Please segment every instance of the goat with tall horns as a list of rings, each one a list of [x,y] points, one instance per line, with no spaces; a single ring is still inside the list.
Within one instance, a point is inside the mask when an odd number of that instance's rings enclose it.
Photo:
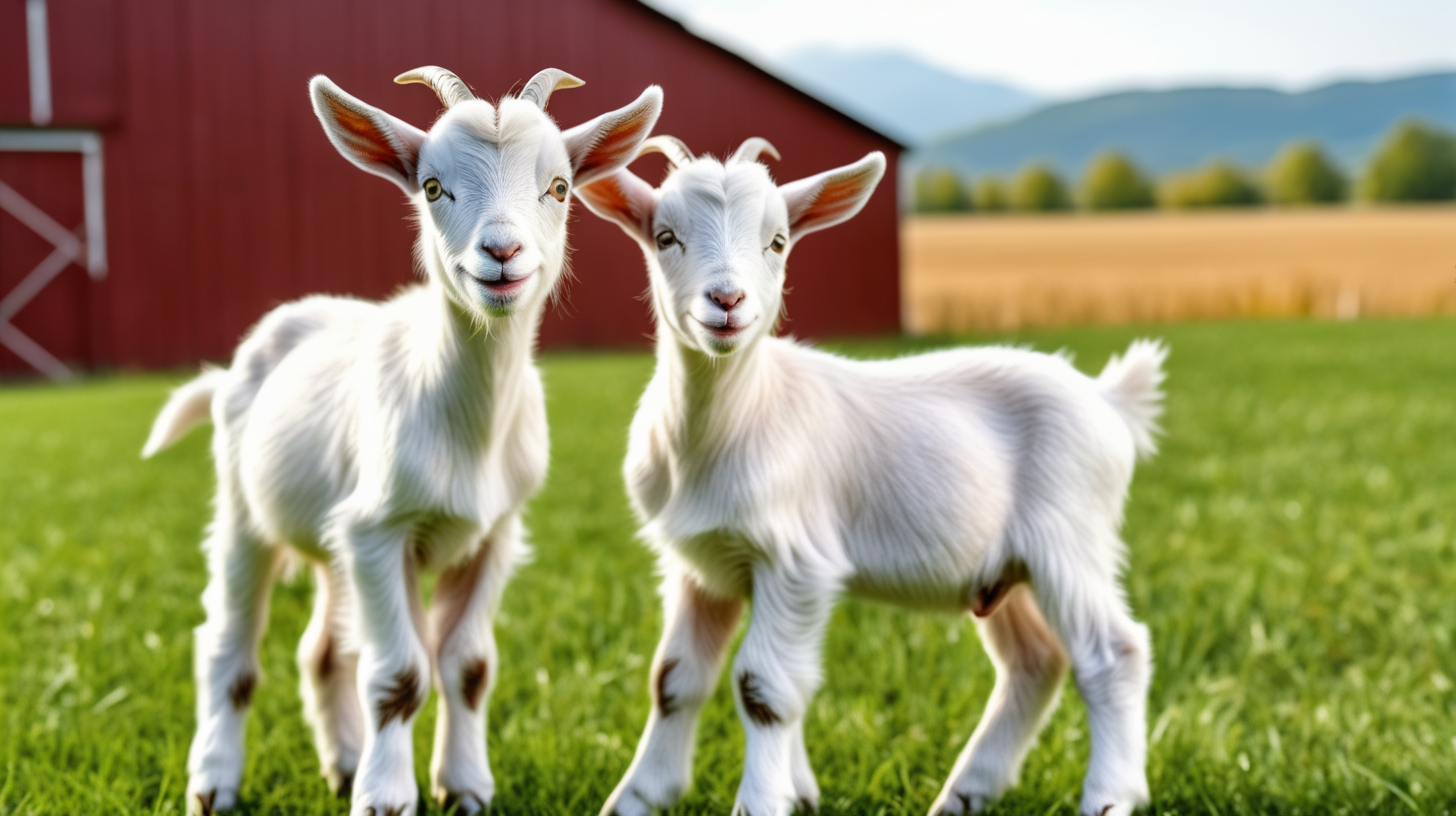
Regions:
[[[552,91],[583,83],[556,68],[539,72],[518,95],[491,105],[446,69],[425,66],[396,79],[430,86],[447,109],[426,132],[355,98],[321,75],[309,83],[313,107],[330,141],[349,162],[400,187],[418,215],[417,257],[426,281],[381,304],[322,295],[283,305],[263,317],[237,349],[230,368],[209,370],[177,390],[159,415],[143,453],[149,457],[210,417],[218,482],[215,516],[204,544],[211,578],[202,598],[207,618],[196,634],[197,730],[188,759],[187,809],[203,815],[235,806],[244,766],[244,720],[259,671],[258,652],[271,586],[285,563],[297,557],[311,566],[317,585],[314,612],[298,651],[306,718],[313,730],[324,775],[337,792],[351,796],[353,816],[415,813],[417,798],[410,732],[432,681],[441,696],[430,782],[435,796],[467,813],[487,808],[495,791],[484,738],[487,698],[499,670],[491,623],[510,573],[527,551],[520,519],[523,505],[542,483],[549,456],[543,389],[532,355],[543,310],[564,269],[569,205],[577,188],[616,171],[633,158],[660,114],[662,93],[652,85],[633,103],[563,132],[544,111]],[[422,610],[415,574],[426,567],[440,571],[429,615]]]

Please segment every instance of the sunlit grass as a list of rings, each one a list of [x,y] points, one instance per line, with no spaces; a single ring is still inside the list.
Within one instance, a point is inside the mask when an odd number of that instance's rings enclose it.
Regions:
[[[1150,709],[1150,779],[1157,813],[1440,813],[1456,805],[1456,552],[1456,321],[1245,324],[1047,331],[1007,338],[1046,350],[1068,347],[1090,371],[1139,333],[1161,334],[1173,347],[1164,450],[1139,470],[1128,511],[1129,593],[1136,614],[1152,628],[1156,669]],[[146,464],[136,458],[154,413],[177,375],[98,379],[73,386],[11,386],[0,396],[0,814],[147,813],[179,810],[192,723],[191,628],[199,622],[204,566],[196,545],[208,516],[212,481],[205,430]],[[490,741],[499,813],[592,814],[627,766],[648,706],[645,672],[660,626],[652,561],[636,540],[619,473],[627,422],[652,365],[647,355],[552,355],[544,359],[554,440],[550,481],[528,516],[537,555],[510,586],[498,627],[502,676],[491,702]],[[922,814],[928,808],[982,709],[993,675],[969,625],[955,618],[848,602],[837,612],[829,638],[827,683],[812,707],[806,734],[829,814]],[[246,813],[344,814],[347,806],[328,797],[302,722],[292,652],[307,619],[308,581],[278,588],[249,737],[249,765],[242,794]],[[1086,764],[1087,732],[1083,706],[1070,688],[1013,790],[995,814],[1072,813]],[[703,717],[695,792],[674,813],[727,813],[737,781],[743,741],[725,685]],[[835,345],[851,355],[883,357],[945,343],[891,340]],[[417,727],[418,776],[425,781],[433,707]]]

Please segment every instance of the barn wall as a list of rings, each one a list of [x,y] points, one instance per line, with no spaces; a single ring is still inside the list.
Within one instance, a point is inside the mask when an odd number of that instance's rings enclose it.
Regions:
[[[84,292],[61,292],[95,337],[56,347],[83,364],[131,367],[173,365],[226,357],[244,330],[276,303],[317,291],[380,297],[411,281],[412,229],[404,197],[389,183],[358,171],[333,151],[313,116],[305,93],[308,77],[324,72],[347,91],[424,128],[440,110],[428,89],[392,84],[393,75],[422,64],[444,64],[489,98],[520,85],[541,67],[556,66],[584,78],[587,86],[554,95],[549,112],[566,127],[628,102],[654,81],[665,88],[665,111],[657,131],[678,135],[696,150],[723,153],[753,134],[769,138],[785,157],[773,170],[784,181],[850,162],[877,148],[891,154],[891,174],[855,223],[806,240],[790,260],[789,332],[803,337],[896,331],[900,322],[893,144],[683,30],[673,22],[629,0],[398,3],[375,0],[258,0],[248,3],[87,0],[50,0],[55,67],[58,123],[100,128],[105,135],[110,277],[102,284],[85,283],[78,269],[66,273]],[[650,328],[642,263],[636,244],[577,204],[572,208],[573,277],[542,330],[545,345],[641,345]],[[25,86],[0,79],[0,124],[22,124],[29,114]],[[0,245],[0,267],[21,266],[8,241]],[[637,169],[648,179],[659,178],[661,161],[648,158]],[[0,0],[0,18],[22,9],[21,0]],[[0,356],[0,372],[18,362]]]

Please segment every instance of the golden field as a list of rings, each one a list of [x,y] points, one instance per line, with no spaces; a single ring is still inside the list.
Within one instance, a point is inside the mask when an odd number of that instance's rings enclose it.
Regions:
[[[912,333],[983,331],[1096,323],[1153,322],[1262,316],[1309,316],[1339,318],[1456,314],[1456,206],[1349,208],[1112,214],[912,216],[902,226],[904,323]]]

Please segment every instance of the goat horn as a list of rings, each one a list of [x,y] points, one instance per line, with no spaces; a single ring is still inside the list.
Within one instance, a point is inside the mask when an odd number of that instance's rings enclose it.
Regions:
[[[653,136],[643,141],[638,150],[637,156],[655,152],[663,154],[674,167],[681,167],[694,160],[691,151],[683,141],[671,135],[662,134]]]
[[[428,85],[436,94],[439,99],[448,109],[461,102],[477,98],[465,83],[451,71],[435,66],[424,66],[397,76],[393,81],[398,84],[408,84],[415,83]]]
[[[544,111],[552,93],[557,89],[578,87],[585,84],[583,80],[558,69],[548,68],[537,73],[527,84],[520,94],[519,98],[530,100]]]
[[[779,153],[767,140],[760,137],[751,137],[740,145],[730,158],[729,163],[757,161],[762,154],[766,153],[776,161],[781,160]]]

